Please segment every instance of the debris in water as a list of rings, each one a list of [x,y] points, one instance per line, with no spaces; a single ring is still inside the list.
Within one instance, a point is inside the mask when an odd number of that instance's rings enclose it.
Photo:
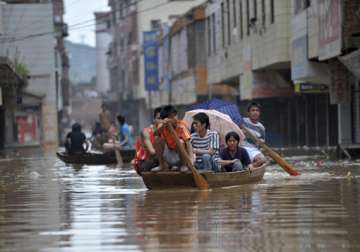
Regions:
[[[348,170],[347,177],[349,179],[353,178],[353,176],[351,172],[349,171]]]

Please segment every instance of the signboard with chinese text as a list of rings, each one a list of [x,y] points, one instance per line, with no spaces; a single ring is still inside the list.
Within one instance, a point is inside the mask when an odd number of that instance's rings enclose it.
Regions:
[[[17,127],[17,135],[18,143],[22,144],[29,143],[34,143],[38,141],[37,123],[37,118],[35,114],[36,113],[30,113],[28,114],[19,114],[15,116],[15,119]]]
[[[295,83],[294,85],[294,89],[295,93],[327,93],[329,90],[328,85],[322,84],[303,83],[302,83]]]
[[[318,7],[319,29],[319,50],[318,52],[320,60],[324,60],[332,58],[341,54],[342,44],[342,7],[341,0],[318,0]]]
[[[145,90],[148,91],[158,91],[159,89],[159,73],[158,54],[157,33],[158,32],[154,31],[143,32],[144,40],[144,67],[145,75],[144,73],[145,81],[144,79],[145,86]]]

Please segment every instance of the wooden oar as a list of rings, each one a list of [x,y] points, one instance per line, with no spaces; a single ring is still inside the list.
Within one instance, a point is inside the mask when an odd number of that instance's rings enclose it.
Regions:
[[[293,176],[297,176],[301,174],[297,171],[286,161],[277,153],[264,143],[260,141],[259,140],[250,130],[245,127],[246,126],[241,125],[240,127],[249,137],[260,145],[276,163],[277,163],[289,174]]]
[[[184,148],[183,144],[180,141],[173,127],[170,123],[165,124],[168,128],[170,132],[176,143],[177,149],[178,149],[180,153],[180,157],[185,161],[186,166],[187,166],[191,169],[192,173],[195,183],[200,190],[205,190],[209,189],[209,187],[208,183],[205,179],[198,171],[194,166],[192,163],[191,159],[188,154]]]

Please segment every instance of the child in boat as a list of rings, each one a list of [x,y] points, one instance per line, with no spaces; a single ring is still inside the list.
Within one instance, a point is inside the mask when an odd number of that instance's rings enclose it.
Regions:
[[[251,162],[249,156],[247,152],[244,148],[240,147],[239,146],[240,139],[239,135],[235,132],[229,132],[225,137],[225,139],[227,147],[221,150],[220,154],[220,158],[218,162],[227,172],[240,171],[245,170],[247,166],[248,167],[250,168],[251,166]]]
[[[217,162],[220,146],[220,139],[219,135],[216,131],[210,130],[210,124],[208,115],[202,112],[194,115],[193,118],[193,124],[195,132],[191,136],[191,142],[194,154],[196,155],[195,164],[195,168],[202,170],[210,170],[216,172],[220,171],[219,166]]]
[[[141,132],[140,137],[136,140],[135,147],[136,152],[135,157],[133,163],[134,167],[138,174],[142,172],[151,171],[152,168],[159,166],[159,161],[156,155],[155,145],[157,128],[160,121],[161,107],[154,109],[153,119],[153,123],[148,127],[144,128]]]
[[[192,150],[191,146],[190,141],[191,136],[189,131],[185,122],[177,119],[177,112],[175,108],[171,105],[166,105],[163,109],[161,113],[161,118],[163,121],[159,126],[159,140],[156,144],[156,152],[159,160],[160,166],[152,169],[155,172],[170,169],[174,171],[178,171],[180,166],[180,171],[184,172],[188,170],[184,162],[180,157],[179,150],[177,149],[176,142],[166,125],[169,123],[173,126],[176,133],[178,137],[183,144],[186,151],[189,157],[192,157]]]
[[[65,147],[66,151],[70,154],[82,154],[88,151],[89,145],[87,141],[86,142],[86,138],[85,133],[81,132],[81,125],[78,123],[74,123],[72,126],[72,131],[67,134],[65,141]],[[85,143],[85,147],[84,149],[84,145]]]
[[[265,142],[265,128],[262,123],[259,122],[260,116],[261,110],[260,112],[261,107],[257,102],[253,102],[248,105],[247,113],[248,111],[248,117],[244,118],[244,122],[243,126],[249,129],[260,141]],[[250,138],[246,137],[245,141],[242,143],[242,147],[248,152],[251,162],[256,166],[260,166],[266,162],[266,158],[260,151],[258,148],[258,144]]]

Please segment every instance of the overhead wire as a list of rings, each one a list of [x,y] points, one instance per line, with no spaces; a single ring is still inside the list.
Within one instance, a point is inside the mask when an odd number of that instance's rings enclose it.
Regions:
[[[47,32],[37,33],[25,35],[21,37],[15,38],[17,37],[0,38],[0,44],[3,43],[7,43],[11,42],[21,41],[32,38],[39,37],[51,34],[56,34],[56,31],[51,31]],[[91,27],[96,24],[95,23],[87,24],[90,22],[96,22],[96,19],[92,19],[86,20],[69,26],[69,31],[75,30],[79,30]],[[136,14],[145,12],[153,10],[166,5],[170,4],[172,2],[164,2],[166,3],[161,3],[145,9],[131,12],[126,15],[122,16],[122,18],[125,18]],[[136,3],[140,2],[145,0],[138,0],[133,4],[138,4]],[[99,21],[99,23],[106,22],[104,21]],[[115,9],[115,11],[119,11],[119,9]],[[122,9],[125,10],[126,6]]]

